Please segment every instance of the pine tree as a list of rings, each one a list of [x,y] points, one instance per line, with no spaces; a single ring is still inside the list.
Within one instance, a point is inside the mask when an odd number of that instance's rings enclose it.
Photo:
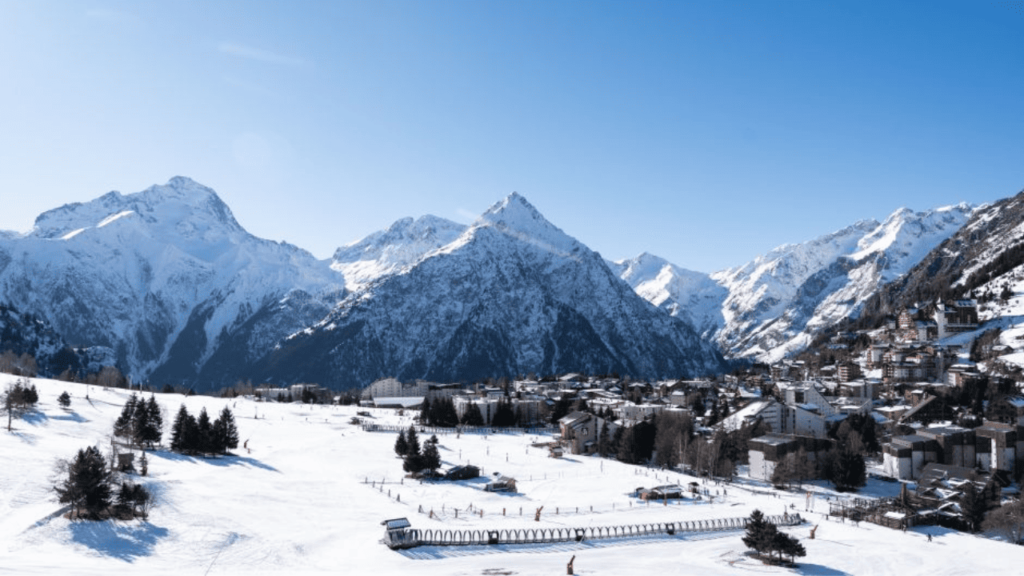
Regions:
[[[150,446],[160,443],[162,439],[163,421],[159,405],[157,403],[153,394],[145,404],[146,422],[142,430],[142,436],[141,440]]]
[[[407,445],[407,455],[414,454],[419,454],[421,449],[420,443],[418,437],[418,435],[414,426],[411,424],[406,435]]]
[[[182,452],[186,449],[184,445],[187,421],[190,416],[184,404],[182,404],[177,414],[172,427],[171,446],[171,450],[175,451]]]
[[[58,403],[64,408],[68,408],[71,403],[71,399],[69,394],[65,390],[58,398]]]
[[[780,531],[776,530],[772,536],[771,545],[771,549],[769,553],[773,551],[778,553],[780,562],[783,556],[789,556],[792,562],[797,557],[801,557],[806,556],[806,551],[803,545],[795,537]]]
[[[608,456],[610,449],[610,435],[608,429],[608,424],[607,420],[603,420],[600,429],[597,446],[598,454],[603,457]]]
[[[123,480],[118,490],[116,506],[124,513],[133,509],[132,503],[133,505],[134,496],[132,486],[133,485]]]
[[[134,444],[141,445],[146,441],[147,432],[151,432],[151,423],[149,417],[149,411],[146,402],[140,398],[135,404],[132,415],[131,430],[131,439]]]
[[[408,450],[408,444],[406,440],[405,431],[401,429],[395,443],[394,450],[397,455],[401,457],[405,456]]]
[[[616,456],[618,460],[628,464],[635,464],[639,461],[637,454],[635,427],[631,426],[618,429],[623,431],[621,438],[619,442]]]
[[[503,428],[511,427],[515,425],[515,416],[511,406],[511,401],[504,398],[499,398],[496,406],[491,425],[496,427]]]
[[[110,506],[111,489],[110,485],[111,475],[100,452],[95,447],[88,447],[79,451],[73,461],[68,464],[67,469],[68,474],[67,478],[54,488],[58,495],[60,503],[71,504],[73,516],[79,515],[83,509],[95,518]]]
[[[435,425],[446,427],[454,427],[459,424],[459,420],[457,412],[454,405],[454,402],[450,397],[442,399],[439,403],[439,419],[435,423]]]
[[[226,405],[212,426],[210,443],[212,451],[218,454],[226,454],[227,450],[237,448],[239,439],[237,428],[233,414]]]
[[[183,425],[182,434],[182,452],[189,454],[194,454],[200,451],[202,443],[200,431],[196,418],[192,414],[187,414],[186,418]]]
[[[426,468],[433,471],[441,466],[441,461],[439,452],[436,444],[432,442],[427,442],[424,448],[421,461],[422,468]]]
[[[212,429],[212,424],[205,407],[201,409],[197,422],[197,444],[196,448],[198,452],[206,454],[214,452]]]
[[[866,484],[866,467],[864,459],[861,454],[848,450],[841,450],[831,461],[826,478],[834,484],[837,490],[844,491],[852,491]]]
[[[430,402],[429,397],[425,397],[421,406],[420,411],[420,420],[422,424],[427,425],[431,425],[432,421],[430,417],[432,407]]]
[[[133,441],[133,424],[136,411],[136,406],[138,402],[138,397],[133,393],[127,400],[114,424],[113,435],[117,437],[128,439],[129,441]]]
[[[766,552],[770,553],[773,547],[774,538],[777,531],[776,527],[765,519],[763,513],[756,508],[751,514],[746,526],[746,532],[742,539],[743,543],[749,548],[753,549],[760,555]]]
[[[470,402],[467,406],[462,419],[462,424],[466,426],[483,426],[485,423],[481,412],[478,405],[474,402]]]

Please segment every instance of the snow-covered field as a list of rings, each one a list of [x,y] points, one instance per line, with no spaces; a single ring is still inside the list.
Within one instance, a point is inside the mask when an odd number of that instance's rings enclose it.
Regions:
[[[239,448],[234,457],[202,460],[157,450],[149,455],[149,476],[142,479],[158,497],[148,522],[71,522],[59,515],[61,508],[52,491],[54,462],[90,444],[109,452],[109,433],[128,392],[38,379],[39,408],[0,437],[0,573],[25,574],[238,574],[283,573],[517,575],[561,574],[574,554],[576,574],[717,574],[778,573],[819,574],[1017,574],[1024,557],[1024,548],[937,528],[899,532],[861,522],[859,526],[824,520],[829,492],[819,486],[809,514],[804,493],[781,493],[748,483],[706,487],[728,492],[713,502],[688,500],[675,505],[643,504],[628,495],[638,486],[691,482],[692,478],[588,457],[547,458],[546,450],[530,447],[533,435],[441,435],[440,449],[445,465],[468,462],[518,479],[518,496],[482,492],[483,482],[421,484],[402,479],[401,463],[393,454],[394,433],[367,433],[348,423],[358,408],[269,403],[157,394],[168,427],[182,401],[195,414],[204,406],[215,416],[226,403],[234,410],[241,437],[249,449]],[[776,515],[791,504],[812,523],[789,530],[803,541],[808,554],[796,569],[765,566],[748,558],[738,533],[520,547],[420,548],[395,553],[380,543],[383,519],[406,516],[418,528],[601,526],[659,521],[747,516],[755,507]],[[399,423],[399,417],[390,411],[373,411],[378,422]],[[65,389],[72,395],[72,406],[65,412],[55,399]],[[873,482],[868,491],[892,490],[891,485]],[[544,505],[541,524],[532,521],[533,510]],[[813,524],[820,524],[815,541],[806,538]],[[4,386],[14,378],[0,374]]]

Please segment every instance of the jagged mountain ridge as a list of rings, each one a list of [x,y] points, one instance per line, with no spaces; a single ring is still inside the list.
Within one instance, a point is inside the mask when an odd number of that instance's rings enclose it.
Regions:
[[[453,241],[463,233],[467,227],[433,215],[426,215],[417,219],[405,218],[397,221],[385,230],[374,233],[360,240],[337,249],[332,257],[331,268],[343,274],[347,289],[353,292],[360,290],[377,278],[392,274],[412,265],[425,255]]]
[[[31,232],[0,238],[0,295],[15,307],[46,319],[73,347],[102,346],[113,350],[119,366],[136,380],[152,378],[176,384],[193,381],[225,335],[234,332],[261,309],[274,305],[289,294],[310,295],[323,300],[323,314],[338,300],[343,289],[341,276],[305,251],[290,245],[255,238],[239,226],[229,209],[213,191],[186,178],[175,177],[166,184],[128,195],[112,192],[90,202],[66,205],[39,215]],[[274,343],[296,329],[294,323],[279,318],[262,326],[273,333],[264,339]]]
[[[299,367],[299,380],[318,381],[344,387],[389,375],[445,381],[469,380],[481,377],[533,373],[544,374],[572,371],[617,372],[642,377],[684,376],[719,372],[725,366],[716,349],[699,338],[685,323],[662,313],[642,299],[616,277],[598,255],[547,221],[521,195],[513,194],[493,206],[454,241],[421,257],[415,264],[374,282],[370,289],[351,294],[317,326],[292,336],[255,368],[257,373],[278,381],[288,377],[293,367]]]
[[[868,298],[905,273],[934,248],[961,228],[975,210],[972,206],[962,204],[916,213],[905,208],[896,211],[881,223],[871,220],[862,221],[836,232],[805,243],[781,246],[745,265],[708,275],[688,271],[647,255],[614,264],[620,275],[642,296],[669,313],[679,315],[721,346],[727,356],[772,361],[807,347],[816,331],[847,318],[857,316]]]
[[[655,255],[643,253],[634,258],[615,262],[608,260],[607,265],[642,297],[670,314],[690,324],[698,333],[707,338],[712,337],[725,323],[722,313],[722,303],[728,296],[728,290],[716,282],[707,274],[681,268]]]
[[[454,380],[529,372],[612,371],[639,376],[709,374],[722,369],[722,357],[683,323],[663,315],[618,281],[597,255],[546,221],[523,197],[514,194],[488,211],[471,228],[432,216],[400,220],[388,229],[338,249],[331,260],[321,261],[291,245],[258,239],[245,232],[215,192],[184,177],[134,194],[109,193],[90,202],[70,204],[41,214],[30,233],[0,233],[0,297],[45,320],[72,345],[104,350],[132,379],[213,389],[243,380],[308,381],[308,366],[345,365],[347,380],[323,373],[315,381],[338,386],[362,385],[382,375],[404,374]],[[321,354],[305,354],[291,342],[326,331],[350,316],[375,329]],[[360,351],[378,346],[387,362],[364,362]],[[403,335],[414,339],[430,334],[428,340],[414,342],[406,359],[398,354]],[[427,277],[427,289],[413,283]]]
[[[931,303],[938,299],[971,296],[973,291],[991,291],[1001,277],[1024,264],[1024,191],[1016,195],[978,208],[964,226],[937,246],[906,273],[868,301],[865,311],[873,316],[880,316],[897,312],[903,307]]]

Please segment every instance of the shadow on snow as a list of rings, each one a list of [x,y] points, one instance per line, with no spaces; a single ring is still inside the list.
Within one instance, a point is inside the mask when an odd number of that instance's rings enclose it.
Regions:
[[[233,455],[210,457],[195,456],[178,453],[166,450],[155,450],[148,453],[166,460],[199,463],[200,462],[222,467],[231,466],[245,465],[274,472],[280,472],[276,468],[249,457]]]
[[[150,555],[158,541],[168,536],[169,532],[166,528],[156,526],[147,522],[133,523],[81,521],[74,521],[70,525],[73,540],[105,556],[133,563],[136,558]]]
[[[77,423],[84,423],[90,421],[76,412],[66,413],[68,414],[54,416],[49,419],[57,421],[69,421]]]

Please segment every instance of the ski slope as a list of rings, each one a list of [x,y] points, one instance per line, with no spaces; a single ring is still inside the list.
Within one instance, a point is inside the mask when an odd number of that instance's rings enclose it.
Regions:
[[[147,484],[158,500],[147,522],[71,522],[62,517],[53,491],[55,459],[69,458],[88,444],[109,453],[109,432],[129,392],[46,380],[34,380],[40,395],[38,410],[0,436],[0,574],[286,574],[547,575],[564,573],[566,563],[575,555],[575,573],[584,575],[663,574],[1014,574],[1024,558],[1024,549],[991,539],[932,528],[899,532],[865,523],[856,526],[824,520],[830,490],[816,485],[809,513],[804,492],[783,493],[746,481],[706,489],[727,491],[713,500],[686,500],[680,504],[642,503],[629,495],[636,487],[689,482],[694,478],[588,457],[548,458],[546,450],[529,446],[538,437],[526,435],[441,435],[439,447],[445,465],[467,462],[517,479],[520,495],[484,493],[482,480],[453,483],[422,484],[402,479],[401,464],[393,452],[395,433],[367,432],[349,422],[359,408],[255,402],[251,400],[156,394],[164,412],[166,444],[170,424],[181,402],[195,415],[203,406],[213,416],[227,403],[234,411],[241,438],[249,443],[232,457],[203,459],[158,450],[149,454],[149,477],[132,479]],[[809,553],[795,569],[765,566],[745,555],[740,532],[523,547],[418,548],[396,553],[380,543],[383,519],[405,516],[418,528],[509,528],[521,526],[592,526],[747,516],[756,507],[772,515],[796,510],[812,523],[786,530],[800,538]],[[409,424],[392,411],[372,411],[376,422]],[[872,481],[866,492],[885,495],[896,490],[895,485]],[[72,395],[72,407],[63,411],[55,399],[65,389]],[[545,506],[539,525],[531,516],[539,506]],[[820,525],[815,541],[806,539],[813,525]],[[15,379],[0,375],[2,386]]]

